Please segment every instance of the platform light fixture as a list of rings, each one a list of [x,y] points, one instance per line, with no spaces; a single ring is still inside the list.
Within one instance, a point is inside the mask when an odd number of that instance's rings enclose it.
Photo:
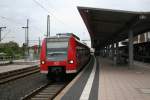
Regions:
[[[140,14],[139,19],[144,20],[147,18],[145,15],[141,15]]]
[[[87,9],[84,11],[87,13],[90,11]]]

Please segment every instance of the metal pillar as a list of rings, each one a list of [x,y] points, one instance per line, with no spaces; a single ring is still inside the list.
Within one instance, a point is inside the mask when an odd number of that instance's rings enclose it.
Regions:
[[[107,45],[105,48],[105,57],[107,57]]]
[[[107,45],[107,57],[109,57],[109,45]]]
[[[27,47],[28,57],[29,55],[29,19],[27,19]]]
[[[116,55],[118,58],[119,50],[118,51],[119,48],[119,44],[120,43],[116,42]]]
[[[115,56],[114,51],[115,51],[114,48],[114,42],[111,47],[112,57],[113,60],[114,58],[114,54]]]
[[[0,43],[1,41],[1,28],[0,30]]]
[[[3,28],[7,28],[5,27],[0,27],[0,43],[2,39],[1,36],[1,32]]]
[[[27,49],[27,55],[25,56],[29,56],[29,19],[27,19],[27,25],[25,27],[21,27],[25,29],[25,52]]]
[[[107,47],[106,45],[104,51],[105,49],[105,58],[107,55]]]
[[[112,56],[113,64],[116,65],[116,61],[115,48],[115,44],[113,42],[112,47]]]
[[[103,55],[101,56],[105,57],[105,47],[101,50],[103,51]]]
[[[50,37],[50,15],[48,15],[47,18],[47,37]]]
[[[116,55],[115,58],[116,56],[115,63],[116,65],[117,63],[119,59],[118,60],[119,56],[119,49],[118,51],[119,47],[119,43],[117,42],[116,41],[116,45],[115,54]]]
[[[111,57],[111,45],[108,45],[109,49],[108,56]]]
[[[109,59],[109,45],[107,45],[107,56]]]
[[[129,32],[129,65],[132,66],[133,64],[133,31],[131,29]]]

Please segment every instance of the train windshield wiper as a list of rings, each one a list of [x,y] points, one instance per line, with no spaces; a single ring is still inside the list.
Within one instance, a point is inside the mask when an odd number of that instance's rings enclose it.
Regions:
[[[65,55],[67,53],[65,52],[51,52],[47,54],[51,56],[60,55]]]

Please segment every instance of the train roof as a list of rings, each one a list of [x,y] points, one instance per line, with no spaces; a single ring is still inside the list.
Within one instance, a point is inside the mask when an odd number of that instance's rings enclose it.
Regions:
[[[78,40],[80,40],[80,38],[74,34],[72,33],[59,33],[57,34],[55,35],[57,36],[46,37],[46,39],[57,39],[61,38],[64,39],[66,38],[66,39],[71,37],[72,36]]]
[[[67,35],[63,34],[58,34],[55,36],[48,37],[44,38],[47,40],[45,41],[51,42],[49,41],[53,42],[60,41],[58,42],[63,41],[68,41],[71,36],[73,36],[76,40],[77,42],[89,48],[89,46],[88,46],[82,42],[81,42],[79,37],[78,37],[72,33],[67,33]]]
[[[74,34],[72,33],[59,33],[55,35],[58,35],[56,36],[64,37],[68,37],[72,36],[79,40],[80,40],[80,38]]]

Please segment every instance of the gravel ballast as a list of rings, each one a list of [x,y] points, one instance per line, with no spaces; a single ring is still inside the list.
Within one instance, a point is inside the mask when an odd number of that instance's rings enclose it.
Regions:
[[[23,78],[12,81],[5,84],[0,85],[0,100],[20,100],[21,98],[22,97],[26,95],[27,94],[28,94],[35,89],[46,83],[48,83],[48,80],[46,79],[46,75],[45,75],[38,73],[34,73],[36,74],[32,74]]]

